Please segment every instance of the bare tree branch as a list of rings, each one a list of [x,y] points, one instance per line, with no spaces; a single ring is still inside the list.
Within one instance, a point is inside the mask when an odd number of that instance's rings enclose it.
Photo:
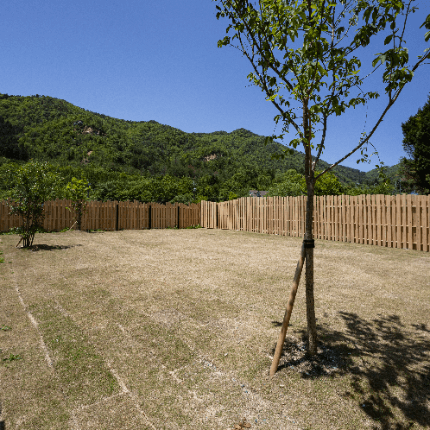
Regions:
[[[393,98],[390,97],[388,104],[384,111],[371,131],[370,134],[351,151],[339,160],[330,166],[317,176],[315,180],[324,174],[332,169],[350,156],[363,146],[369,140],[383,120],[384,117],[388,111],[397,99],[406,84],[399,88]],[[419,60],[413,68],[412,71],[414,71],[426,60],[430,57],[430,51]]]

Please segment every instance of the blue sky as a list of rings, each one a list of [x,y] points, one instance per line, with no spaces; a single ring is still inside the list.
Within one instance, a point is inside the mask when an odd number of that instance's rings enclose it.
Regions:
[[[250,84],[246,77],[252,70],[249,62],[239,51],[231,47],[217,48],[217,41],[224,37],[228,19],[216,19],[216,3],[211,0],[159,0],[152,2],[145,0],[77,0],[73,2],[62,0],[16,0],[5,2],[2,6],[0,32],[1,41],[0,92],[12,95],[45,95],[64,99],[80,107],[117,118],[136,121],[155,121],[175,127],[186,132],[211,132],[221,130],[230,132],[241,127],[264,136],[282,132],[281,122],[275,129],[274,117],[278,112],[258,88]],[[383,162],[388,166],[396,164],[403,155],[401,123],[405,121],[426,103],[430,90],[430,65],[419,67],[412,83],[408,84],[371,141],[376,147]],[[367,108],[352,109],[345,115],[329,120],[325,152],[321,158],[332,164],[357,144],[363,130],[370,131],[386,104],[386,97],[382,95],[377,101],[371,101]],[[406,37],[413,60],[430,44],[424,42],[425,29],[418,29],[430,9],[429,0],[420,0],[415,3],[421,8],[408,22]],[[379,160],[374,156],[371,164],[356,163],[358,155],[354,155],[341,164],[365,171],[372,169]],[[365,68],[380,50],[367,49],[360,54]],[[381,79],[372,76],[368,89],[383,91]],[[295,138],[291,132],[286,138]]]

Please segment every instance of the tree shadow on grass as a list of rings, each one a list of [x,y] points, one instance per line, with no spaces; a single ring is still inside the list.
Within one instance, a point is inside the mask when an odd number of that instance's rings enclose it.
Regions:
[[[428,358],[430,347],[430,331],[426,324],[416,324],[406,327],[397,315],[387,316],[379,316],[369,322],[354,313],[339,312],[346,326],[344,331],[331,330],[328,324],[320,324],[318,328],[320,342],[317,356],[311,357],[306,353],[305,331],[301,331],[302,341],[287,336],[284,346],[284,351],[279,369],[288,368],[300,372],[306,379],[328,378],[349,374],[351,378],[350,391],[343,392],[344,397],[358,399],[360,407],[375,424],[374,428],[386,430],[405,430],[411,428],[416,424],[430,428],[430,364]],[[393,414],[396,408],[403,416],[400,424],[399,413]]]
[[[80,244],[76,245],[54,245],[40,244],[36,244],[38,245],[33,245],[27,248],[24,248],[35,252],[43,250],[46,251],[60,250],[72,248],[76,246],[84,246]]]

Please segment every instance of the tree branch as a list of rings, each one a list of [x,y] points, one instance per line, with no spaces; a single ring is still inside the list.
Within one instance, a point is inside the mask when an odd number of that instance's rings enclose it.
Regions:
[[[397,92],[393,98],[390,97],[389,102],[387,106],[382,114],[376,124],[371,131],[369,135],[350,152],[339,160],[330,166],[317,176],[316,179],[318,178],[332,169],[350,156],[363,146],[370,138],[374,133],[382,121],[385,115],[397,99],[402,91],[406,84],[405,84],[400,88],[399,88]],[[428,51],[427,54],[420,59],[413,68],[412,71],[415,71],[426,59],[430,57],[430,51]]]

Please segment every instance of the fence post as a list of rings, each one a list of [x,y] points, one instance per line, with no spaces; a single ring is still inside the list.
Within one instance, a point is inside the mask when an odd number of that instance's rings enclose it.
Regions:
[[[120,203],[116,202],[116,209],[115,226],[115,230],[118,231],[119,219],[119,204]]]
[[[148,229],[151,229],[152,227],[152,205],[150,204],[148,204]]]
[[[179,230],[180,226],[180,203],[177,203],[178,207],[177,208],[177,227]]]

